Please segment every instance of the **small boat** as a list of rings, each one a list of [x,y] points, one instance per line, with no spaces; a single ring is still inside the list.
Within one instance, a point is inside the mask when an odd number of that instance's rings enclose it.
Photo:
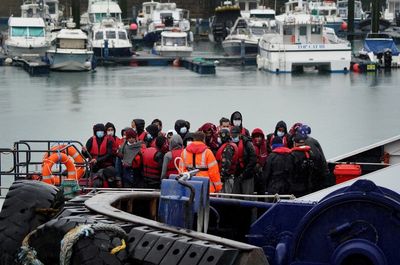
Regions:
[[[170,30],[174,29],[178,29],[183,32],[190,33],[189,11],[179,8],[177,8],[176,3],[169,2],[167,3],[157,3],[151,13],[150,18],[147,22],[147,29],[144,33],[143,40],[146,44],[152,46],[155,42],[159,41],[161,36],[161,32]],[[155,5],[150,5],[151,8]],[[143,22],[140,23],[143,24]]]
[[[40,57],[45,55],[46,51],[50,46],[50,42],[47,36],[46,31],[46,26],[44,21],[42,18],[14,17],[10,17],[8,23],[8,37],[5,41],[5,53],[10,56],[15,57],[15,56],[22,57]]]
[[[257,56],[257,64],[259,69],[264,69],[270,72],[277,73],[288,73],[296,71],[303,71],[305,67],[330,72],[346,72],[350,70],[351,52],[351,46],[349,42],[328,35],[322,19],[300,11],[277,16],[276,20],[278,33],[270,33],[264,34],[259,43],[259,53]]]
[[[233,26],[235,22],[241,15],[240,11],[240,7],[236,5],[232,5],[232,1],[225,1],[223,5],[219,6],[215,9],[215,15],[211,17],[209,23],[210,27],[209,36],[210,41],[219,43],[223,41],[229,34],[230,30]]]
[[[189,44],[188,40],[188,36],[186,32],[168,31],[163,31],[161,34],[161,41],[154,44],[153,53],[161,56],[170,57],[186,57],[190,56],[193,51],[193,47]]]
[[[103,20],[110,17],[115,19],[116,22],[123,25],[121,15],[122,17],[122,11],[116,0],[90,0],[88,6],[87,12],[81,15],[81,25],[86,25],[86,27],[89,31],[94,25],[100,25]]]
[[[97,24],[92,27],[92,40],[91,42],[93,50],[95,56],[100,58],[107,57],[130,57],[132,54],[132,45],[128,37],[127,31],[122,24],[118,22],[115,18],[109,17],[104,19],[103,19],[101,23]]]
[[[86,33],[79,29],[66,28],[59,31],[56,37],[56,42],[55,49],[47,50],[46,57],[50,65],[50,69],[58,71],[88,71],[93,69],[93,53],[88,46],[88,37]]]
[[[384,66],[385,68],[389,68],[393,65],[400,65],[400,52],[397,47],[392,37],[385,33],[369,33],[364,41],[364,46],[362,50],[363,51],[367,52],[370,56],[371,61],[378,62],[380,66]]]
[[[344,21],[342,17],[338,16],[337,7],[336,3],[332,1],[323,1],[313,0],[308,2],[308,7],[309,13],[310,11],[312,15],[322,17],[325,22],[325,26],[331,28],[332,28],[337,32],[339,31]]]

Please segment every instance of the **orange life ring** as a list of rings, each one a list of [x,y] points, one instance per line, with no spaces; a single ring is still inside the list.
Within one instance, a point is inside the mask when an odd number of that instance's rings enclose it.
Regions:
[[[85,159],[78,151],[76,147],[72,145],[67,147],[68,146],[64,144],[62,145],[58,145],[54,146],[49,150],[54,151],[63,150],[60,152],[67,154],[72,157],[75,163],[80,165],[75,165],[77,173],[77,178],[78,180],[84,176],[86,171],[85,163]],[[43,161],[48,157],[48,153],[45,153],[42,160]]]
[[[52,168],[54,164],[56,164],[61,163],[65,165],[67,169],[67,179],[77,179],[77,172],[73,159],[64,153],[60,152],[58,153],[54,153],[50,155],[50,156],[43,160],[42,169],[42,181],[53,185],[58,185],[60,184],[59,177],[54,176],[52,173]]]

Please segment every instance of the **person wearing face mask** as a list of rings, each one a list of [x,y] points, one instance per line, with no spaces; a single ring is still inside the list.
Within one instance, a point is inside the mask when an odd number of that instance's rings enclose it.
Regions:
[[[168,151],[165,155],[163,159],[163,164],[162,168],[161,179],[163,179],[167,178],[172,174],[178,174],[178,171],[175,166],[175,158],[180,157],[183,150],[183,141],[180,135],[174,134],[176,135],[172,135],[170,140],[169,147],[170,151]]]
[[[210,180],[210,186],[209,191],[213,193],[221,191],[222,187],[218,164],[213,153],[207,146],[204,142],[205,142],[205,135],[202,131],[198,131],[193,134],[193,142],[188,145],[182,152],[181,157],[182,159],[179,165],[181,171],[189,171],[197,169],[200,171],[195,176],[204,177],[208,177]]]
[[[180,135],[183,140],[184,145],[186,148],[188,139],[187,137],[189,134],[190,124],[188,121],[181,119],[180,119],[176,121],[174,127],[175,131]]]
[[[142,151],[143,159],[143,165],[142,172],[144,184],[144,188],[160,189],[161,179],[161,171],[163,163],[164,151],[166,139],[164,136],[156,136],[156,147],[150,147],[146,148]]]
[[[105,168],[109,166],[114,166],[113,153],[113,142],[110,138],[106,136],[106,129],[104,124],[100,123],[93,126],[93,136],[87,140],[86,145],[82,148],[82,152],[85,157],[91,157],[90,164],[92,172],[96,172],[100,169]]]
[[[276,124],[275,129],[275,131],[274,132],[267,135],[267,149],[268,153],[271,153],[272,151],[272,143],[275,137],[279,137],[282,138],[284,148],[289,146],[289,135],[287,130],[287,126],[285,122],[284,121],[280,121]]]
[[[214,154],[218,151],[219,145],[217,139],[218,138],[217,129],[215,125],[211,123],[205,123],[205,124],[201,126],[198,130],[198,131],[202,131],[205,135],[205,141],[206,145],[212,150]]]
[[[155,124],[151,124],[145,128],[147,133],[145,140],[146,146],[149,147],[156,147],[156,139],[159,134],[159,127]]]
[[[265,180],[264,182],[262,171],[267,159],[268,154],[267,151],[267,146],[265,138],[264,133],[261,128],[255,128],[252,132],[251,136],[253,145],[255,149],[255,151],[257,158],[257,162],[255,168],[255,191],[260,195],[264,195],[265,193]]]
[[[115,155],[118,149],[118,143],[120,142],[120,138],[116,136],[115,131],[116,133],[116,129],[113,123],[109,122],[108,121],[105,125],[107,137],[109,137],[113,142],[113,154]]]
[[[235,143],[238,149],[238,164],[237,168],[235,172],[234,185],[233,192],[240,194],[254,194],[254,172],[257,160],[257,158],[254,147],[250,138],[246,136],[241,134],[242,129],[238,126],[234,126],[231,130],[232,143]]]
[[[121,176],[123,187],[128,188],[143,188],[143,178],[141,174],[142,160],[142,142],[138,141],[136,132],[132,128],[128,128],[125,132],[126,141],[119,147],[117,154],[120,160],[122,165]]]
[[[223,184],[223,187],[221,192],[226,193],[232,193],[234,184],[234,177],[235,173],[238,163],[238,148],[236,144],[232,143],[229,129],[225,128],[222,128],[219,133],[218,141],[219,141],[221,145],[218,150],[216,154],[216,160],[218,161],[218,165],[220,170],[221,180]]]
[[[243,126],[243,121],[242,114],[238,111],[236,111],[232,113],[230,121],[232,126],[236,126],[240,128],[240,134],[245,136],[250,137],[250,135],[249,131],[245,128]]]

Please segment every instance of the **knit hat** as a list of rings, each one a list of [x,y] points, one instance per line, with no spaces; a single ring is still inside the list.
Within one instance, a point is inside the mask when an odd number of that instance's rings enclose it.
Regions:
[[[293,140],[295,143],[305,143],[306,136],[302,134],[297,133],[294,137]]]
[[[137,137],[137,133],[131,128],[130,128],[125,131],[126,139],[132,138],[136,138]]]

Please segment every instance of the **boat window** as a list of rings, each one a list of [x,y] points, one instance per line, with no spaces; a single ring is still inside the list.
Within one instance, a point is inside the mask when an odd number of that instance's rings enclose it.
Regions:
[[[331,10],[331,11],[330,15],[335,16],[336,16],[336,10]]]
[[[294,35],[294,28],[291,26],[284,26],[283,29],[283,34],[286,35]]]
[[[28,36],[28,29],[25,27],[12,27],[11,34],[14,37],[19,37]]]
[[[315,34],[317,35],[321,33],[321,26],[319,25],[312,25],[311,30],[311,34]]]
[[[114,31],[106,31],[106,39],[116,39],[116,32]]]
[[[167,17],[173,17],[173,14],[171,13],[160,13],[160,16],[161,20],[162,20]]]
[[[45,36],[45,32],[44,28],[40,27],[29,27],[29,36],[34,37],[43,37]]]
[[[258,18],[269,19],[273,20],[275,19],[275,15],[273,14],[251,14],[250,17],[253,18]]]
[[[186,44],[186,39],[185,37],[181,37],[175,38],[166,37],[165,36],[163,45],[166,46],[185,46]]]
[[[100,32],[96,32],[95,37],[96,40],[102,40],[104,35],[102,31],[98,31]]]
[[[151,9],[150,6],[146,6],[146,11],[145,9],[146,14],[150,14],[151,13]]]
[[[251,30],[252,34],[260,36],[264,34],[265,34],[266,31],[265,28],[261,27],[251,27]]]
[[[125,32],[123,31],[119,31],[118,34],[118,38],[124,40],[128,39],[127,38],[127,36]]]
[[[49,13],[52,14],[56,14],[56,3],[54,2],[52,3],[46,2],[47,6],[48,4],[49,9]]]
[[[85,47],[85,40],[83,39],[58,39],[57,43],[57,47],[63,49],[84,49]]]
[[[319,15],[322,16],[328,16],[329,14],[329,10],[319,10]]]
[[[307,34],[307,27],[305,26],[300,26],[299,29],[299,35],[302,36],[306,36]]]

